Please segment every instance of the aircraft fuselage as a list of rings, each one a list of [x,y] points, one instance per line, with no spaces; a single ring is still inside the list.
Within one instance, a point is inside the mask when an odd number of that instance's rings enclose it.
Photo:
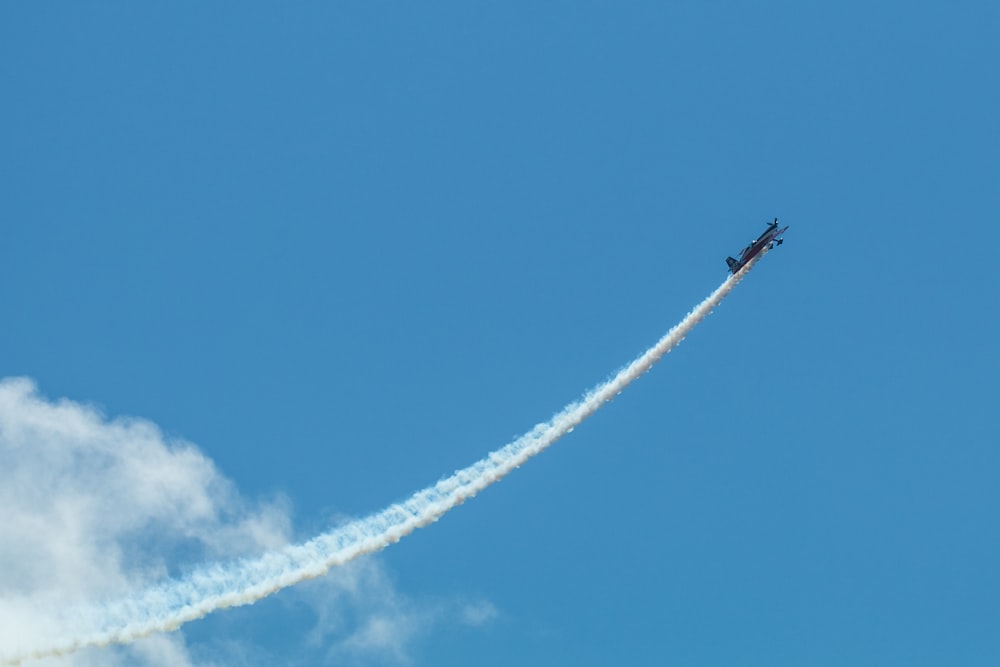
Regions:
[[[769,224],[767,229],[762,235],[755,239],[746,247],[740,253],[739,259],[727,258],[731,273],[735,274],[767,247],[776,241],[779,244],[784,240],[779,238],[787,229],[787,226],[779,230],[777,219],[775,221]]]

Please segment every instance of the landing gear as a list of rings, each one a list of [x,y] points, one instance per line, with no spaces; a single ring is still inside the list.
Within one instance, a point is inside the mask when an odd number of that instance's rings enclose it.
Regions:
[[[780,246],[783,242],[783,239],[778,239],[780,240],[777,240],[776,244]]]

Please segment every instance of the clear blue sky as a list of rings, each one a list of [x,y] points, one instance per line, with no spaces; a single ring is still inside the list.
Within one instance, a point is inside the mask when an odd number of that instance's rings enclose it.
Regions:
[[[443,1],[259,3],[9,2],[0,9],[0,313],[0,377],[30,376],[44,397],[97,405],[109,419],[136,415],[197,446],[248,501],[285,497],[295,540],[323,531],[335,517],[370,513],[481,457],[547,417],[650,345],[725,278],[725,261],[776,216],[790,226],[786,240],[678,350],[582,427],[498,485],[373,559],[383,614],[409,619],[392,650],[365,650],[349,642],[373,612],[363,602],[322,607],[322,583],[188,625],[182,640],[193,664],[644,665],[1000,664],[997,405],[998,301],[995,280],[1000,169],[999,6],[991,2],[613,2],[477,3]]]

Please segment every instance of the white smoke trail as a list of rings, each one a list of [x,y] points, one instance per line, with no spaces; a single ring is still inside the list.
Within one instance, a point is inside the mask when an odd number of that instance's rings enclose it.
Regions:
[[[674,347],[726,297],[764,253],[760,254],[736,275],[731,276],[652,347],[617,374],[524,435],[481,460],[398,503],[368,517],[350,523],[305,542],[257,557],[205,568],[181,580],[171,581],[110,604],[67,610],[59,631],[60,637],[36,647],[19,647],[9,655],[0,655],[0,665],[15,665],[26,659],[64,655],[85,647],[130,642],[157,632],[169,631],[221,608],[251,604],[286,587],[324,574],[331,568],[383,548],[431,522],[500,479],[569,432],[646,371]]]

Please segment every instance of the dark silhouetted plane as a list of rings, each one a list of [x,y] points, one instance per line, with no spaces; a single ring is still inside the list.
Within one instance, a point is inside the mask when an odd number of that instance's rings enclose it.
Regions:
[[[741,252],[738,259],[728,256],[726,260],[731,274],[735,274],[740,270],[756,256],[767,246],[770,250],[776,245],[781,245],[784,238],[780,238],[788,228],[788,226],[778,230],[778,220],[776,217],[773,222],[769,224],[767,229],[762,235],[755,239],[746,247]]]

